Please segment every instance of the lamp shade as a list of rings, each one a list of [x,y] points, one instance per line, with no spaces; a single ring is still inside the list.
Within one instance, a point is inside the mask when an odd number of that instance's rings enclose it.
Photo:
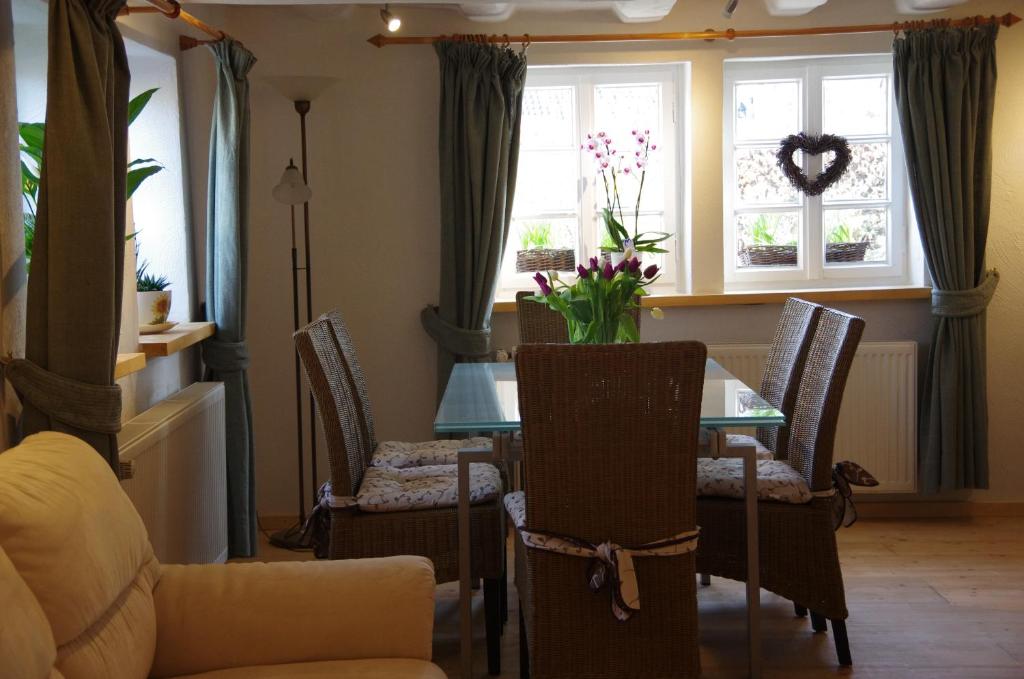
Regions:
[[[300,172],[294,164],[289,164],[282,175],[280,182],[272,191],[274,199],[284,204],[295,205],[307,202],[311,197],[311,189],[306,185]]]

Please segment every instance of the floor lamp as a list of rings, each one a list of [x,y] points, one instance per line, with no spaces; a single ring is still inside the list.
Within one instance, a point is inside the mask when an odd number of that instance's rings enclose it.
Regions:
[[[337,80],[329,77],[300,77],[286,76],[262,78],[292,101],[299,120],[301,147],[301,173],[291,159],[272,195],[277,201],[290,206],[293,315],[293,328],[298,331],[300,323],[299,271],[304,273],[305,281],[306,323],[312,322],[312,290],[309,199],[312,193],[308,185],[308,165],[306,117],[310,110],[312,99]],[[293,351],[295,376],[297,465],[298,469],[298,523],[271,536],[271,544],[292,549],[307,549],[312,547],[311,531],[306,525],[306,508],[304,458],[305,452],[303,426],[303,392],[301,370],[298,355]],[[309,433],[311,492],[310,506],[316,503],[317,488],[317,435],[315,401],[309,393]],[[296,229],[295,208],[301,204],[303,214],[303,236],[304,266],[299,266]]]

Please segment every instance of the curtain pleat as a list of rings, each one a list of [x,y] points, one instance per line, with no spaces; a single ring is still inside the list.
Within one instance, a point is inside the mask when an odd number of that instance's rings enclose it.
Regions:
[[[24,357],[24,327],[25,323],[26,277],[22,215],[23,209],[20,187],[20,173],[18,144],[12,7],[10,3],[0,5],[0,130],[2,130],[3,160],[0,166],[0,356]],[[0,451],[15,444],[15,423],[20,413],[20,404],[13,390],[5,381],[0,396]]]
[[[988,487],[988,415],[987,411],[985,309],[997,285],[998,274],[984,269],[991,188],[992,124],[997,76],[995,46],[997,24],[966,28],[932,28],[910,31],[894,42],[894,84],[911,189],[925,257],[933,281],[932,312],[936,317],[920,409],[920,478],[923,492]]]
[[[454,361],[481,358],[490,353],[490,319],[503,253],[510,226],[517,171],[523,89],[526,70],[526,57],[507,48],[471,42],[443,41],[435,44],[440,66],[439,167],[441,207],[441,274],[439,306],[425,308],[421,317],[425,329],[438,344],[438,398],[443,394]]]
[[[123,41],[114,20],[125,0],[49,0],[46,132],[27,305],[26,359],[16,359],[7,366],[7,375],[23,398],[22,428],[25,435],[45,430],[62,431],[80,437],[96,449],[118,471],[117,431],[121,406],[120,389],[113,383],[122,301],[125,224],[129,71]]]
[[[216,323],[215,335],[203,343],[203,359],[206,366],[206,380],[224,382],[226,395],[226,411],[229,555],[233,557],[255,556],[257,544],[252,414],[247,368],[249,360],[245,341],[247,273],[250,152],[250,95],[247,74],[256,62],[255,57],[238,42],[227,39],[209,46],[216,60],[217,84],[210,142],[208,193],[206,261],[206,318]]]

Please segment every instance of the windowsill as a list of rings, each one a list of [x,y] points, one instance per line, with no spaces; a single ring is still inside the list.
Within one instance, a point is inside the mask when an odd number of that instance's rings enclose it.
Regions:
[[[139,339],[140,348],[147,358],[164,357],[181,351],[213,335],[215,330],[215,324],[211,322],[190,322],[179,324],[167,332],[145,335],[141,335]]]
[[[812,302],[825,303],[864,301],[881,301],[929,299],[931,295],[931,288],[918,286],[897,286],[892,287],[840,288],[795,290],[791,291],[751,291],[705,294],[653,294],[642,298],[642,306],[667,308],[680,307],[775,304],[780,304],[790,297],[798,297]],[[496,300],[493,310],[498,313],[516,312],[515,300]]]
[[[114,379],[117,380],[144,369],[146,365],[146,354],[140,352],[138,353],[130,353],[118,354],[116,359],[114,375]]]

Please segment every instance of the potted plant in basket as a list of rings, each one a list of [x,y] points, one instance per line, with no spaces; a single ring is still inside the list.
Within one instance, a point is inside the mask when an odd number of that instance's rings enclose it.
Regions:
[[[557,248],[553,247],[552,226],[549,222],[536,222],[525,225],[520,232],[520,248],[517,252],[516,263],[516,273],[546,271],[572,271],[575,266],[575,250],[571,248]]]
[[[747,244],[740,240],[738,252],[742,266],[796,266],[798,262],[797,242],[792,239],[783,242],[780,230],[780,216],[776,214],[759,214],[751,227],[750,234],[751,244]]]
[[[620,152],[607,132],[588,133],[586,141],[581,145],[581,149],[592,157],[604,187],[606,204],[601,213],[607,236],[601,247],[606,253],[605,258],[615,266],[621,262],[627,249],[633,252],[666,253],[658,244],[668,239],[670,234],[662,232],[639,232],[640,208],[650,155],[657,150],[657,145],[651,142],[649,130],[634,130],[632,134],[634,147],[632,151]],[[620,184],[629,181],[639,181],[636,202],[631,212],[624,212],[620,192]],[[632,231],[626,228],[627,217],[632,217]],[[612,248],[607,248],[609,241]]]
[[[156,276],[147,272],[148,262],[142,262],[137,269],[137,303],[140,332],[157,332],[168,329],[167,320],[171,306],[171,291],[167,289],[169,282],[165,276]]]
[[[830,231],[827,238],[826,247],[826,262],[830,263],[843,262],[859,262],[864,260],[870,243],[866,237],[859,241],[854,240],[851,229],[846,223],[840,223]]]
[[[580,264],[577,268],[577,280],[571,285],[562,281],[556,272],[537,273],[535,279],[540,288],[540,294],[525,299],[541,303],[558,312],[567,320],[570,341],[575,344],[590,344],[639,342],[639,333],[630,311],[638,307],[639,298],[648,294],[645,288],[659,278],[659,270],[656,264],[644,268],[628,246],[623,258],[615,267],[609,262],[601,262],[598,257],[591,257],[588,268]],[[664,318],[660,308],[652,308],[651,313],[654,318]]]

